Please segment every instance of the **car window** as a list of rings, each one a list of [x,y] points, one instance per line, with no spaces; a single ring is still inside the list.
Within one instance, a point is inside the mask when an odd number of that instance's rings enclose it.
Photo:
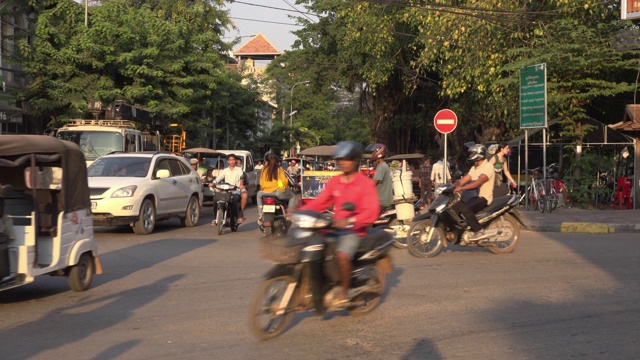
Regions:
[[[246,165],[246,171],[249,172],[254,170],[253,158],[250,156],[248,156],[245,158],[247,162]]]
[[[191,174],[192,170],[193,170],[189,165],[184,163],[183,161],[177,160],[177,162],[181,168],[182,174]]]
[[[172,176],[179,176],[184,175],[187,173],[183,171],[178,160],[172,159],[168,159],[171,175]]]
[[[87,169],[88,177],[146,177],[150,166],[151,160],[149,157],[122,157],[115,156],[111,157],[102,157],[97,160]]]

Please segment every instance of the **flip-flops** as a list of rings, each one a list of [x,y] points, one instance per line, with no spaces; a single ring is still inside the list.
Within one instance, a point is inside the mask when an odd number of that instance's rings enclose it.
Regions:
[[[239,224],[242,224],[246,219],[245,217],[240,217],[237,219],[237,223]]]

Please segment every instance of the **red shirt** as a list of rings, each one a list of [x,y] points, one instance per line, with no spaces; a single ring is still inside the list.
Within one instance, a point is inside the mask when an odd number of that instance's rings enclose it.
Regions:
[[[345,175],[341,174],[333,177],[329,180],[324,189],[316,199],[305,205],[300,209],[312,210],[320,212],[325,210],[333,205],[334,219],[355,218],[353,230],[357,232],[361,236],[366,234],[366,229],[372,225],[379,217],[380,213],[380,207],[376,187],[371,179],[359,172],[355,172],[352,181],[347,183]],[[355,203],[355,211],[351,212],[342,209],[342,205],[347,202]]]

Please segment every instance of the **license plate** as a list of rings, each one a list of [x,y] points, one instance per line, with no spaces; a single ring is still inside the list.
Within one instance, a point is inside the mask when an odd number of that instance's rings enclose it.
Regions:
[[[91,202],[91,209],[94,210],[95,210],[97,206],[97,202]]]
[[[275,213],[275,205],[263,205],[263,212],[266,213]]]

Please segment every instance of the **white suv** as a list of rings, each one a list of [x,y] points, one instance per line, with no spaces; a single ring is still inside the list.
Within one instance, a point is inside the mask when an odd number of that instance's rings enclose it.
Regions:
[[[95,225],[101,226],[116,225],[130,225],[136,234],[148,234],[152,232],[157,221],[174,217],[180,218],[183,226],[193,227],[197,225],[203,196],[201,179],[184,158],[167,153],[151,152],[119,153],[102,156],[87,169],[92,211]]]

